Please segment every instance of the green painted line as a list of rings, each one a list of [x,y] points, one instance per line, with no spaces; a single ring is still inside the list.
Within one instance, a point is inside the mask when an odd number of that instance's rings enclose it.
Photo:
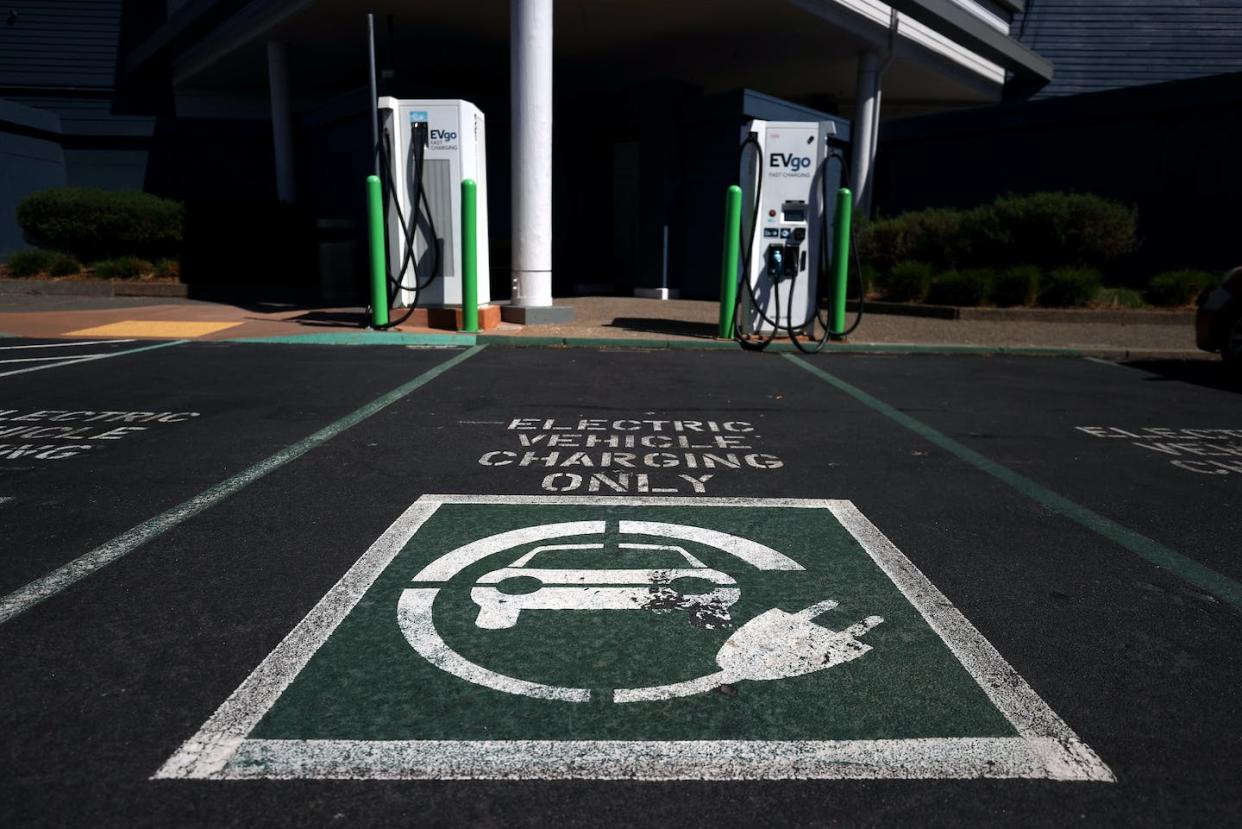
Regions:
[[[882,343],[868,344],[830,343],[820,353],[824,355],[881,353],[904,354],[962,354],[1010,356],[1082,357],[1083,353],[1078,349],[1047,347],[1005,346],[982,346],[970,345]],[[777,342],[769,345],[768,350],[784,353],[799,353],[798,349],[789,342]]]
[[[293,335],[279,335],[258,337],[233,338],[226,341],[244,343],[371,346],[378,345],[405,346],[472,346],[476,344],[476,335],[455,333],[433,334],[360,330],[354,331]]]
[[[741,350],[734,340],[721,340],[713,339],[711,340],[668,340],[668,348],[673,350]]]
[[[486,334],[478,336],[478,341],[485,344],[512,347],[555,347],[564,345],[564,337],[501,335]]]
[[[6,622],[176,527],[185,521],[227,499],[261,478],[314,449],[401,399],[479,352],[485,346],[475,346],[441,363],[307,437],[176,506],[128,530],[115,538],[0,599],[0,624]]]
[[[670,341],[668,339],[648,338],[618,338],[596,337],[567,337],[563,340],[565,345],[571,347],[614,348],[627,348],[647,350],[668,350]]]
[[[858,401],[1053,511],[1106,538],[1158,567],[1166,569],[1191,584],[1229,604],[1236,609],[1242,610],[1242,584],[1096,512],[1056,493],[1035,481],[1017,473],[956,441],[935,429],[807,361],[788,355],[790,361]]]

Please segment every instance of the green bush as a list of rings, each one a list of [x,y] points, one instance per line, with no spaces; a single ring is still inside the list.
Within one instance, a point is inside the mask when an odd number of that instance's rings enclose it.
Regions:
[[[929,263],[916,261],[903,261],[895,264],[881,282],[880,287],[884,300],[902,302],[918,302],[924,300],[933,283],[934,269]]]
[[[166,258],[158,260],[155,264],[154,269],[155,275],[161,277],[179,277],[180,273],[180,262],[175,259]]]
[[[1145,304],[1142,295],[1138,292],[1132,289],[1122,287],[1102,288],[1098,294],[1095,303],[1098,307],[1112,308],[1133,309],[1143,308]]]
[[[1184,306],[1194,300],[1203,289],[1214,286],[1217,282],[1217,277],[1211,273],[1194,270],[1177,270],[1162,273],[1155,276],[1149,281],[1144,293],[1147,301],[1154,305],[1167,306]]]
[[[1015,265],[998,272],[995,277],[992,287],[992,300],[997,306],[1005,307],[1034,305],[1038,296],[1041,273],[1039,268],[1033,265]]]
[[[915,260],[925,262],[939,269],[950,269],[969,263],[969,240],[962,234],[963,211],[940,208],[933,208],[904,214],[893,218],[881,218],[864,224],[856,235],[860,258],[882,270],[889,271],[903,260]]]
[[[999,198],[990,206],[971,211],[962,228],[977,261],[984,264],[1002,264],[1016,260],[1048,267],[1063,266],[1101,266],[1135,250],[1137,218],[1136,210],[1120,203],[1090,194],[1047,192],[1025,195],[1010,195]]]
[[[7,274],[12,277],[30,277],[46,272],[51,261],[52,254],[46,251],[34,249],[28,249],[11,254],[6,264],[7,268]]]
[[[117,192],[72,188],[57,188],[38,192],[26,197],[18,206],[17,217],[27,242],[40,247],[64,251],[86,261],[129,255],[157,257],[176,253],[183,238],[183,209],[180,203],[139,192]]]
[[[96,276],[104,278],[134,278],[154,272],[154,267],[151,263],[134,256],[122,256],[116,258],[101,260],[94,263],[93,267]]]
[[[873,268],[879,273],[888,273],[900,261],[905,258],[904,224],[896,219],[878,218],[874,220],[864,220],[860,218],[855,227],[855,237],[854,242],[859,257],[867,268]]]
[[[1052,307],[1081,307],[1090,304],[1097,296],[1101,288],[1102,278],[1100,272],[1094,268],[1068,267],[1056,269],[1049,273],[1042,282],[1038,298],[1041,305]]]
[[[1135,250],[1137,213],[1125,205],[1093,195],[1051,192],[999,197],[994,203],[967,210],[932,208],[861,224],[857,240],[860,258],[886,272],[903,260],[919,260],[945,270],[978,267],[1003,267],[1014,261],[1028,262],[1041,267],[1082,266],[1101,267]]]
[[[67,254],[59,253],[55,253],[50,256],[47,272],[52,276],[56,277],[76,275],[80,274],[82,270],[82,264],[74,257]]]
[[[934,304],[968,307],[974,307],[982,304],[988,299],[995,274],[990,269],[971,269],[960,271],[951,271],[942,275],[935,279],[928,293],[927,302]]]

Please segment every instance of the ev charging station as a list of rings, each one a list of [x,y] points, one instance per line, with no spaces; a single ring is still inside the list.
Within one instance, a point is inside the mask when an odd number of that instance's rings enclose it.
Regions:
[[[429,100],[380,97],[378,101],[381,136],[381,162],[390,178],[386,201],[389,274],[399,286],[394,297],[396,305],[430,307],[461,304],[463,275],[461,210],[462,180],[473,179],[477,188],[477,265],[479,274],[478,301],[481,306],[490,300],[489,279],[485,121],[482,111],[465,100]]]
[[[845,180],[843,146],[833,121],[778,122],[754,119],[743,131],[740,179],[743,188],[742,237],[745,251],[743,277],[750,287],[741,291],[740,327],[743,335],[775,335],[784,330],[811,334],[819,307],[821,266],[833,244],[833,196]]]

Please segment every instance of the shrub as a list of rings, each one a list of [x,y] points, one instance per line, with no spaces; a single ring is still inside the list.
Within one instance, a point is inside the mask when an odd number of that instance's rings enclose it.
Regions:
[[[140,192],[117,192],[72,188],[57,188],[38,192],[26,197],[18,206],[17,217],[27,241],[36,246],[64,251],[87,261],[131,254],[152,257],[176,253],[182,240],[183,212],[181,204]]]
[[[1155,276],[1149,281],[1144,293],[1147,301],[1155,305],[1166,306],[1181,306],[1189,304],[1203,289],[1215,286],[1218,277],[1210,273],[1194,270],[1177,270],[1162,273]]]
[[[8,275],[14,277],[30,277],[47,271],[52,255],[46,251],[34,249],[28,249],[11,254],[6,264]]]
[[[895,265],[905,257],[904,224],[897,219],[887,218],[879,218],[871,221],[859,221],[855,231],[855,243],[858,255],[865,265],[883,273],[890,272]]]
[[[82,269],[82,264],[74,257],[67,254],[60,253],[56,253],[51,255],[47,268],[47,272],[52,276],[68,276],[81,274]]]
[[[1010,195],[999,198],[991,205],[970,212],[964,219],[962,229],[975,261],[981,264],[1001,264],[1015,259],[1047,267],[1062,266],[1101,266],[1136,249],[1137,214],[1133,208],[1095,195],[1048,192],[1025,195]]]
[[[1032,265],[1015,265],[1003,270],[996,274],[992,287],[992,299],[995,304],[1002,307],[1027,306],[1035,304],[1039,292],[1040,280],[1040,269]]]
[[[934,304],[973,307],[983,304],[987,300],[995,276],[993,271],[986,269],[972,269],[958,272],[954,271],[943,274],[934,281],[928,293],[927,302]]]
[[[940,269],[1005,265],[1016,260],[1047,268],[1062,266],[1103,266],[1136,249],[1136,213],[1131,207],[1093,195],[1050,192],[998,198],[993,204],[966,210],[936,208],[917,211],[864,223],[857,234],[860,257],[886,272],[902,260],[922,260]]]
[[[180,273],[180,262],[175,259],[165,258],[159,260],[155,263],[154,270],[155,275],[161,277],[179,277]]]
[[[104,278],[135,278],[152,272],[155,268],[151,263],[134,256],[123,256],[110,259],[100,260],[93,264],[95,275]]]
[[[1038,298],[1041,305],[1053,307],[1079,307],[1088,305],[1094,300],[1100,291],[1102,279],[1100,272],[1094,268],[1068,267],[1054,270],[1046,276],[1042,283]]]
[[[857,242],[860,258],[882,270],[890,271],[902,260],[918,260],[941,269],[950,269],[966,263],[970,257],[968,241],[961,231],[963,211],[940,208],[933,208],[904,214],[898,217],[878,219],[864,224],[859,230]]]
[[[881,292],[885,300],[902,302],[921,301],[926,297],[933,281],[934,269],[928,263],[916,261],[903,261],[897,263],[881,282]]]
[[[1122,287],[1102,288],[1098,293],[1095,303],[1097,307],[1112,308],[1136,309],[1143,308],[1145,304],[1140,293],[1132,289]]]

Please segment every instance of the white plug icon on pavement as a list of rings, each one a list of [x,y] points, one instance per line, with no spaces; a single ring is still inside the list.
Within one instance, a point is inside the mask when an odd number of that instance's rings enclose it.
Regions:
[[[839,605],[829,598],[794,614],[775,607],[747,621],[728,638],[717,652],[715,660],[722,670],[716,673],[683,682],[637,689],[619,689],[613,694],[616,703],[660,700],[693,695],[742,680],[758,681],[783,679],[817,672],[858,658],[872,650],[871,646],[859,641],[858,638],[885,620],[873,615],[842,630],[834,630],[815,623],[814,619]]]

